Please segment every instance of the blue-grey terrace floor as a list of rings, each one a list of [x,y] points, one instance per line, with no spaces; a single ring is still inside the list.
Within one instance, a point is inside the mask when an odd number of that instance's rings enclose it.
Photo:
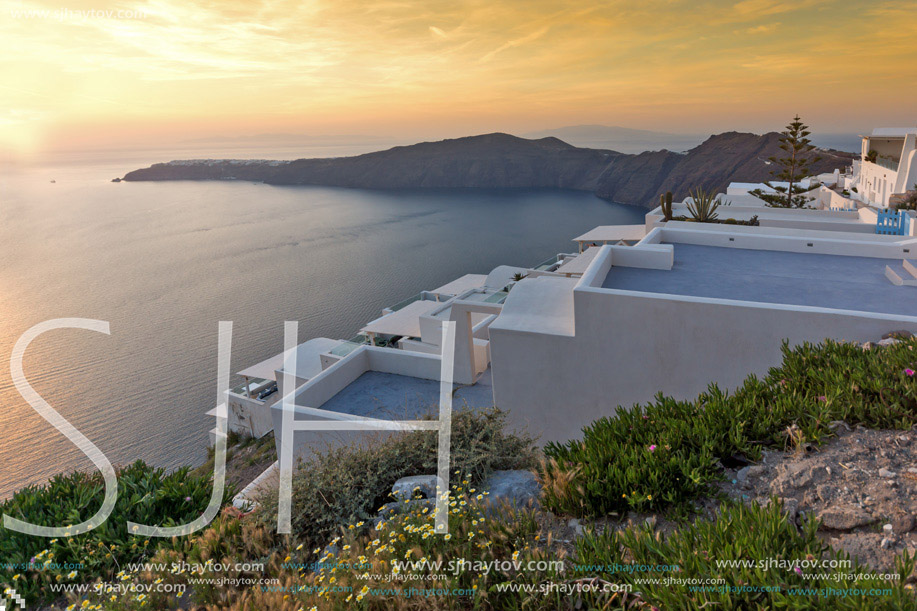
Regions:
[[[438,416],[440,382],[394,374],[370,371],[362,375],[323,404],[321,409],[361,416],[392,420],[414,419],[424,415]],[[453,395],[453,410],[483,408],[493,406],[491,372],[489,368],[473,386],[460,387]]]
[[[885,276],[885,266],[890,265],[895,269],[901,268],[901,260],[728,248],[674,243],[674,264],[672,270],[657,270],[622,267],[612,267],[601,286],[606,288],[701,297],[731,299],[763,303],[774,303],[917,316],[917,287],[894,286]]]

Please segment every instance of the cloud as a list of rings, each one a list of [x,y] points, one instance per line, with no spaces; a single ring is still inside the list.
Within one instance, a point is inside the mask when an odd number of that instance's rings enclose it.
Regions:
[[[749,34],[763,34],[771,32],[782,24],[779,22],[768,24],[763,24],[756,26],[750,27],[744,30],[744,33]]]
[[[910,117],[917,90],[917,69],[911,44],[917,31],[913,0],[876,0],[857,12],[844,11],[843,0],[739,0],[704,2],[693,0],[463,0],[457,3],[422,0],[207,0],[192,5],[183,0],[69,0],[69,6],[142,10],[144,19],[20,19],[0,17],[0,68],[7,86],[0,85],[0,108],[34,109],[47,112],[33,122],[53,134],[65,133],[59,126],[109,126],[113,134],[119,125],[209,125],[208,130],[236,132],[244,122],[251,130],[326,129],[329,122],[372,131],[372,126],[426,124],[453,130],[489,121],[488,129],[510,129],[512,122],[556,123],[568,115],[578,121],[639,121],[650,115],[681,124],[701,117],[745,117],[756,122],[763,109],[782,108],[787,90],[827,114],[879,112],[837,87],[838,75],[869,88],[880,99]],[[24,0],[13,7],[59,8],[60,0]]]
[[[822,0],[800,0],[794,1],[772,0],[743,0],[733,5],[733,10],[737,15],[756,17],[801,10],[813,6],[822,2]]]
[[[526,44],[534,41],[545,35],[549,30],[551,26],[546,26],[519,38],[508,41],[499,47],[481,57],[480,62],[484,63],[489,61],[498,54],[508,49]]]

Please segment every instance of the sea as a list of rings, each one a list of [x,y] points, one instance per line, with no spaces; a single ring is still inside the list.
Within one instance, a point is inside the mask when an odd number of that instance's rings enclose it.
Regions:
[[[28,382],[48,404],[100,448],[115,466],[141,460],[168,469],[204,462],[213,419],[205,414],[217,403],[217,334],[219,321],[233,321],[232,371],[238,371],[282,351],[284,320],[298,320],[301,342],[314,337],[349,338],[386,306],[469,273],[487,273],[500,264],[532,266],[560,252],[576,251],[571,239],[597,225],[641,223],[645,210],[600,199],[589,193],[554,190],[418,190],[384,191],[315,187],[273,186],[248,182],[111,182],[112,178],[159,161],[195,158],[255,158],[284,159],[351,155],[386,148],[378,144],[256,148],[220,144],[170,150],[68,152],[50,156],[38,163],[0,164],[0,499],[60,472],[95,469],[87,457],[37,413],[14,388],[9,364],[15,343],[30,327],[51,319],[78,317],[108,322],[110,334],[78,329],[53,330],[36,337],[24,354],[24,370]]]

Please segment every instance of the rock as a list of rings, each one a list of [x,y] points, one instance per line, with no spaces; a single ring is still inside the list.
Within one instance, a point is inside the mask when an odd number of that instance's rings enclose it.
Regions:
[[[574,532],[577,536],[581,536],[585,530],[578,519],[572,519],[568,521],[568,525]]]
[[[534,473],[523,470],[505,470],[494,472],[481,488],[489,492],[487,502],[492,505],[507,503],[517,508],[521,508],[531,503],[537,506],[541,493],[541,487]]]
[[[893,529],[892,523],[891,525],[890,523],[888,524],[883,525],[883,531],[887,533],[891,533]]]
[[[866,342],[862,344],[862,349],[865,350],[869,350],[874,348],[875,344],[872,342]]]
[[[894,545],[894,541],[892,539],[888,538],[883,538],[880,544],[880,547],[884,549],[888,549],[892,547]]]
[[[897,535],[902,535],[912,531],[915,526],[915,519],[913,515],[905,513],[894,515],[891,521],[892,531]]]
[[[775,495],[781,497],[792,496],[794,491],[798,489],[805,489],[828,480],[828,475],[824,468],[805,463],[790,463],[777,468],[781,472],[770,484],[771,492]]]
[[[880,477],[887,478],[892,478],[896,477],[896,473],[887,469],[883,467],[884,468],[880,468],[878,473]]]
[[[867,512],[855,506],[847,505],[836,505],[836,506],[825,508],[818,514],[818,518],[821,520],[823,528],[838,530],[848,530],[871,523],[873,519]]]
[[[888,339],[883,339],[878,342],[879,347],[880,346],[890,346],[899,343],[900,340],[892,338],[886,338]]]
[[[736,476],[736,483],[743,484],[747,480],[749,472],[751,467],[747,466],[737,471]]]
[[[829,502],[833,500],[838,494],[838,490],[835,486],[824,484],[816,487],[816,494],[818,498],[823,502]]]
[[[655,528],[657,523],[657,518],[654,516],[650,516],[646,518],[645,523],[648,527],[653,528]]]
[[[852,429],[846,422],[842,421],[832,421],[828,426],[833,432],[838,433],[843,429],[847,431],[851,431]]]
[[[423,475],[400,478],[392,487],[392,494],[397,498],[413,498],[415,491],[420,492],[423,497],[427,499],[435,499],[437,482],[437,477],[434,475]]]
[[[889,339],[906,340],[914,337],[913,333],[909,331],[905,330],[897,330],[884,334],[882,337],[883,340]]]

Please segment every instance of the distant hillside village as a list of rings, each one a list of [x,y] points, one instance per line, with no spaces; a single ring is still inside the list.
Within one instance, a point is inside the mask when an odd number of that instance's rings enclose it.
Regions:
[[[368,422],[437,416],[443,360],[443,331],[445,322],[455,323],[453,403],[460,408],[500,407],[508,413],[510,425],[523,426],[546,442],[576,438],[584,426],[608,413],[608,406],[645,402],[660,392],[678,398],[694,397],[712,382],[731,389],[749,373],[763,373],[780,361],[782,341],[794,345],[827,339],[865,342],[897,329],[917,334],[917,224],[915,220],[917,169],[917,128],[880,129],[863,138],[862,155],[847,166],[814,175],[759,183],[732,182],[723,194],[698,188],[680,202],[665,194],[639,225],[597,227],[573,239],[574,248],[528,268],[500,266],[485,273],[471,273],[387,307],[348,341],[317,337],[239,372],[239,384],[228,392],[229,431],[260,438],[274,431],[278,457],[281,453],[282,398],[294,405],[297,419]],[[254,498],[260,482],[278,469],[276,463],[236,499],[241,507]],[[320,437],[297,434],[294,455],[308,454]]]

